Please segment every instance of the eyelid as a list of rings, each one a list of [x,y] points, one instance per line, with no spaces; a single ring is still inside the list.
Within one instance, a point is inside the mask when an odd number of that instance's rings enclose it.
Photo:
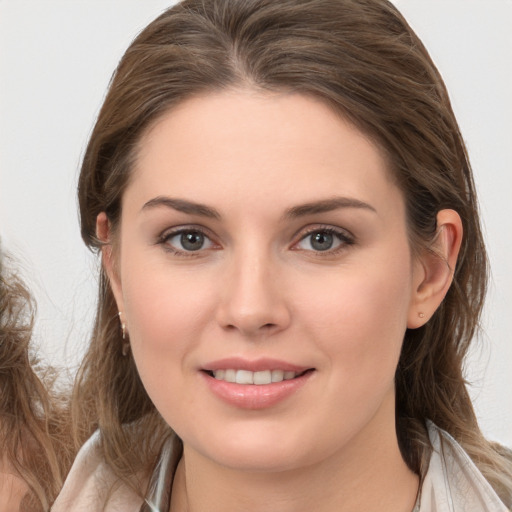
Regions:
[[[210,230],[201,225],[191,224],[184,224],[175,226],[168,227],[161,231],[158,237],[159,241],[167,238],[171,235],[179,234],[179,233],[191,231],[196,231],[201,233],[210,238],[214,237]]]
[[[291,250],[311,252],[318,256],[327,255],[332,255],[344,249],[348,246],[353,245],[356,241],[356,237],[349,231],[347,229],[336,226],[324,224],[319,224],[315,225],[307,226],[297,232],[294,236],[294,241],[291,247]],[[318,232],[325,232],[330,233],[338,237],[342,242],[341,246],[334,249],[330,249],[325,251],[308,251],[310,250],[295,248],[299,243],[312,234]]]
[[[344,228],[327,224],[316,224],[301,228],[293,237],[294,241],[290,247],[291,250],[309,252],[319,256],[326,255],[332,255],[347,248],[347,246],[355,244],[356,238],[351,232]],[[221,248],[221,245],[214,239],[218,238],[208,229],[203,226],[194,224],[185,224],[164,229],[157,237],[156,244],[163,245],[165,250],[174,254],[182,256],[196,257],[209,250],[216,250]],[[186,232],[196,232],[200,233],[208,239],[214,246],[196,251],[189,251],[181,250],[167,243],[170,238]],[[326,232],[334,235],[342,242],[340,246],[323,251],[316,251],[305,249],[301,249],[296,247],[299,243],[312,234],[318,232]]]
[[[174,226],[170,228],[167,228],[160,233],[157,237],[156,245],[162,245],[166,251],[180,256],[191,257],[198,256],[208,250],[220,248],[220,244],[215,241],[216,236],[212,234],[210,230],[200,225],[191,224],[186,224],[184,225]],[[204,249],[200,249],[196,251],[189,251],[181,250],[168,243],[168,240],[176,236],[188,232],[197,232],[201,234],[211,242],[214,246]]]

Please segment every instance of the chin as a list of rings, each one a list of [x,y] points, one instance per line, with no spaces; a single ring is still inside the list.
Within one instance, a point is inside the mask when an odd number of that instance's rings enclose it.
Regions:
[[[243,453],[237,450],[226,450],[221,453],[214,453],[210,454],[210,458],[218,464],[233,470],[243,472],[266,473],[274,473],[281,472],[297,468],[304,465],[297,453],[292,454],[288,453],[268,447],[265,450],[259,449],[252,450],[245,446]]]
[[[318,450],[311,449],[309,454],[300,448],[305,448],[308,444],[303,437],[296,434],[280,434],[276,428],[271,431],[249,429],[239,435],[232,435],[228,432],[223,435],[212,435],[208,437],[208,443],[200,443],[197,449],[204,456],[217,464],[233,470],[252,472],[280,472],[311,464],[314,455]]]

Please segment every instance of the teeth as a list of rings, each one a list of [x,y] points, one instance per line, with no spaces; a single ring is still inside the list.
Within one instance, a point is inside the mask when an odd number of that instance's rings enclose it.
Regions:
[[[264,371],[254,372],[253,379],[254,384],[258,385],[265,384],[270,384],[272,381],[272,376],[271,371],[267,370],[268,371]]]
[[[282,370],[272,370],[271,375],[272,382],[281,382],[284,378],[284,371]]]
[[[224,380],[228,382],[236,382],[236,371],[234,370],[225,370],[225,375],[223,379],[221,380]]]
[[[254,373],[250,371],[242,370],[238,370],[236,373],[236,383],[241,384],[253,384],[254,382]]]
[[[215,379],[233,383],[261,385],[279,382],[292,379],[296,377],[297,373],[292,371],[274,370],[267,370],[254,372],[246,370],[224,369],[214,370],[213,373]]]

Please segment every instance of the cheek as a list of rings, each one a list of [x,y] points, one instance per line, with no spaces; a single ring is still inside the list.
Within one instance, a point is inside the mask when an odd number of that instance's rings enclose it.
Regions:
[[[391,380],[394,374],[407,324],[407,319],[411,295],[410,263],[408,259],[387,258],[381,257],[372,262],[364,262],[360,265],[341,268],[322,283],[322,281],[312,279],[309,283],[307,296],[301,304],[302,318],[312,331],[312,336],[333,365],[343,366],[344,372],[339,375],[346,375],[351,379],[376,379]]]
[[[301,303],[302,321],[301,330],[308,332],[308,338],[315,341],[318,352],[322,354],[322,374],[326,376],[323,382],[323,398],[316,403],[316,415],[325,418],[325,438],[345,441],[362,429],[394,395],[394,379],[406,326],[410,292],[410,281],[403,271],[409,266],[407,261],[388,264],[380,258],[381,265],[368,265],[342,270],[321,285],[321,280],[311,280],[308,289],[308,298]]]
[[[132,349],[139,371],[144,382],[158,380],[168,382],[175,374],[169,371],[171,368],[178,369],[185,366],[187,355],[193,352],[195,347],[199,345],[205,316],[212,316],[212,306],[215,302],[213,297],[214,291],[205,279],[182,272],[173,272],[164,264],[155,264],[144,267],[128,260],[124,268],[123,293],[128,330]]]
[[[202,318],[210,308],[210,302],[207,291],[203,288],[200,294],[194,286],[187,286],[183,279],[172,279],[168,272],[156,272],[154,267],[145,277],[137,279],[136,272],[124,283],[123,290],[131,349],[142,382],[151,400],[167,422],[175,428],[180,424],[177,419],[190,416],[196,410],[192,406],[195,399],[190,387],[192,358],[202,339]]]

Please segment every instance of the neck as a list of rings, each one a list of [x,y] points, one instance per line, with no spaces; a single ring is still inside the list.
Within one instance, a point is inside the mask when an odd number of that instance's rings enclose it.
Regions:
[[[260,472],[240,471],[220,466],[185,446],[184,455],[178,466],[174,482],[170,512],[238,512],[242,510],[249,512],[341,512],[411,512],[415,503],[419,481],[417,476],[409,470],[401,456],[397,441],[394,421],[384,427],[382,423],[370,424],[345,447],[318,463],[290,470],[275,472]]]

